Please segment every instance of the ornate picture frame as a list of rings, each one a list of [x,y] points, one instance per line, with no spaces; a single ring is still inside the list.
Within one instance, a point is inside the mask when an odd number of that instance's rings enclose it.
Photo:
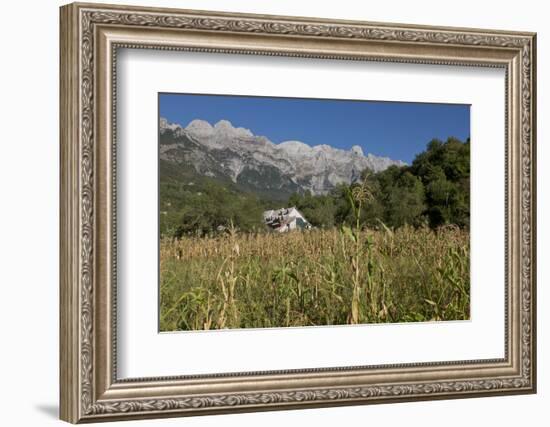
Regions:
[[[360,22],[77,3],[61,7],[60,120],[61,153],[60,286],[60,418],[71,423],[253,411],[529,393],[536,392],[536,115],[536,35],[531,33]],[[505,70],[506,146],[505,183],[506,187],[505,238],[505,358],[498,359],[331,368],[265,372],[223,373],[200,376],[117,379],[116,209],[116,61],[119,48],[165,50],[407,63],[500,67]]]

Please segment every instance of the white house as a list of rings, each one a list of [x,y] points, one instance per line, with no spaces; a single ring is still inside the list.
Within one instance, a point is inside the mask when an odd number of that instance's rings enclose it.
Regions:
[[[312,226],[298,210],[294,206],[289,208],[284,208],[276,210],[271,210],[265,211],[263,215],[265,223],[275,231],[280,232],[285,232],[298,229],[310,229]]]

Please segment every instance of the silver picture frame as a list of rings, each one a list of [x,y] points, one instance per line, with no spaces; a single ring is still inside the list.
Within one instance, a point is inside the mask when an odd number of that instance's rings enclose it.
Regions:
[[[60,418],[72,423],[345,405],[530,393],[536,392],[536,101],[536,37],[535,33],[361,22],[78,3],[60,8],[60,94],[61,194],[60,215]],[[505,237],[505,357],[500,359],[259,372],[163,378],[138,378],[124,381],[117,378],[116,291],[116,61],[119,48],[209,52],[216,53],[277,56],[460,66],[498,67],[505,70],[506,146],[505,184],[506,188]]]

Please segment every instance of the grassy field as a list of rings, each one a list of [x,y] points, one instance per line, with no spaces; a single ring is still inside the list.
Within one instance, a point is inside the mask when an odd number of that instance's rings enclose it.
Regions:
[[[454,227],[441,228],[436,231],[403,227],[397,230],[356,230],[345,227],[341,229],[315,230],[305,232],[242,234],[231,232],[219,237],[201,238],[187,237],[179,240],[163,239],[160,246],[161,302],[161,331],[327,325],[469,319],[470,309],[469,250],[469,233]]]

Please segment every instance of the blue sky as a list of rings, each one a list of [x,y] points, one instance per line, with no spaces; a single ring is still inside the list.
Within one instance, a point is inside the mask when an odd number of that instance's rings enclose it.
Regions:
[[[369,153],[411,163],[416,154],[424,150],[428,142],[435,138],[446,140],[450,135],[464,140],[470,136],[470,105],[392,102],[265,97],[176,94],[161,93],[159,97],[159,113],[169,121],[185,126],[194,119],[202,119],[214,124],[222,119],[229,120],[234,126],[247,128],[257,135],[264,135],[275,143],[291,140],[298,140],[311,145],[327,144],[342,149],[349,149],[354,145],[361,146],[365,154]]]

